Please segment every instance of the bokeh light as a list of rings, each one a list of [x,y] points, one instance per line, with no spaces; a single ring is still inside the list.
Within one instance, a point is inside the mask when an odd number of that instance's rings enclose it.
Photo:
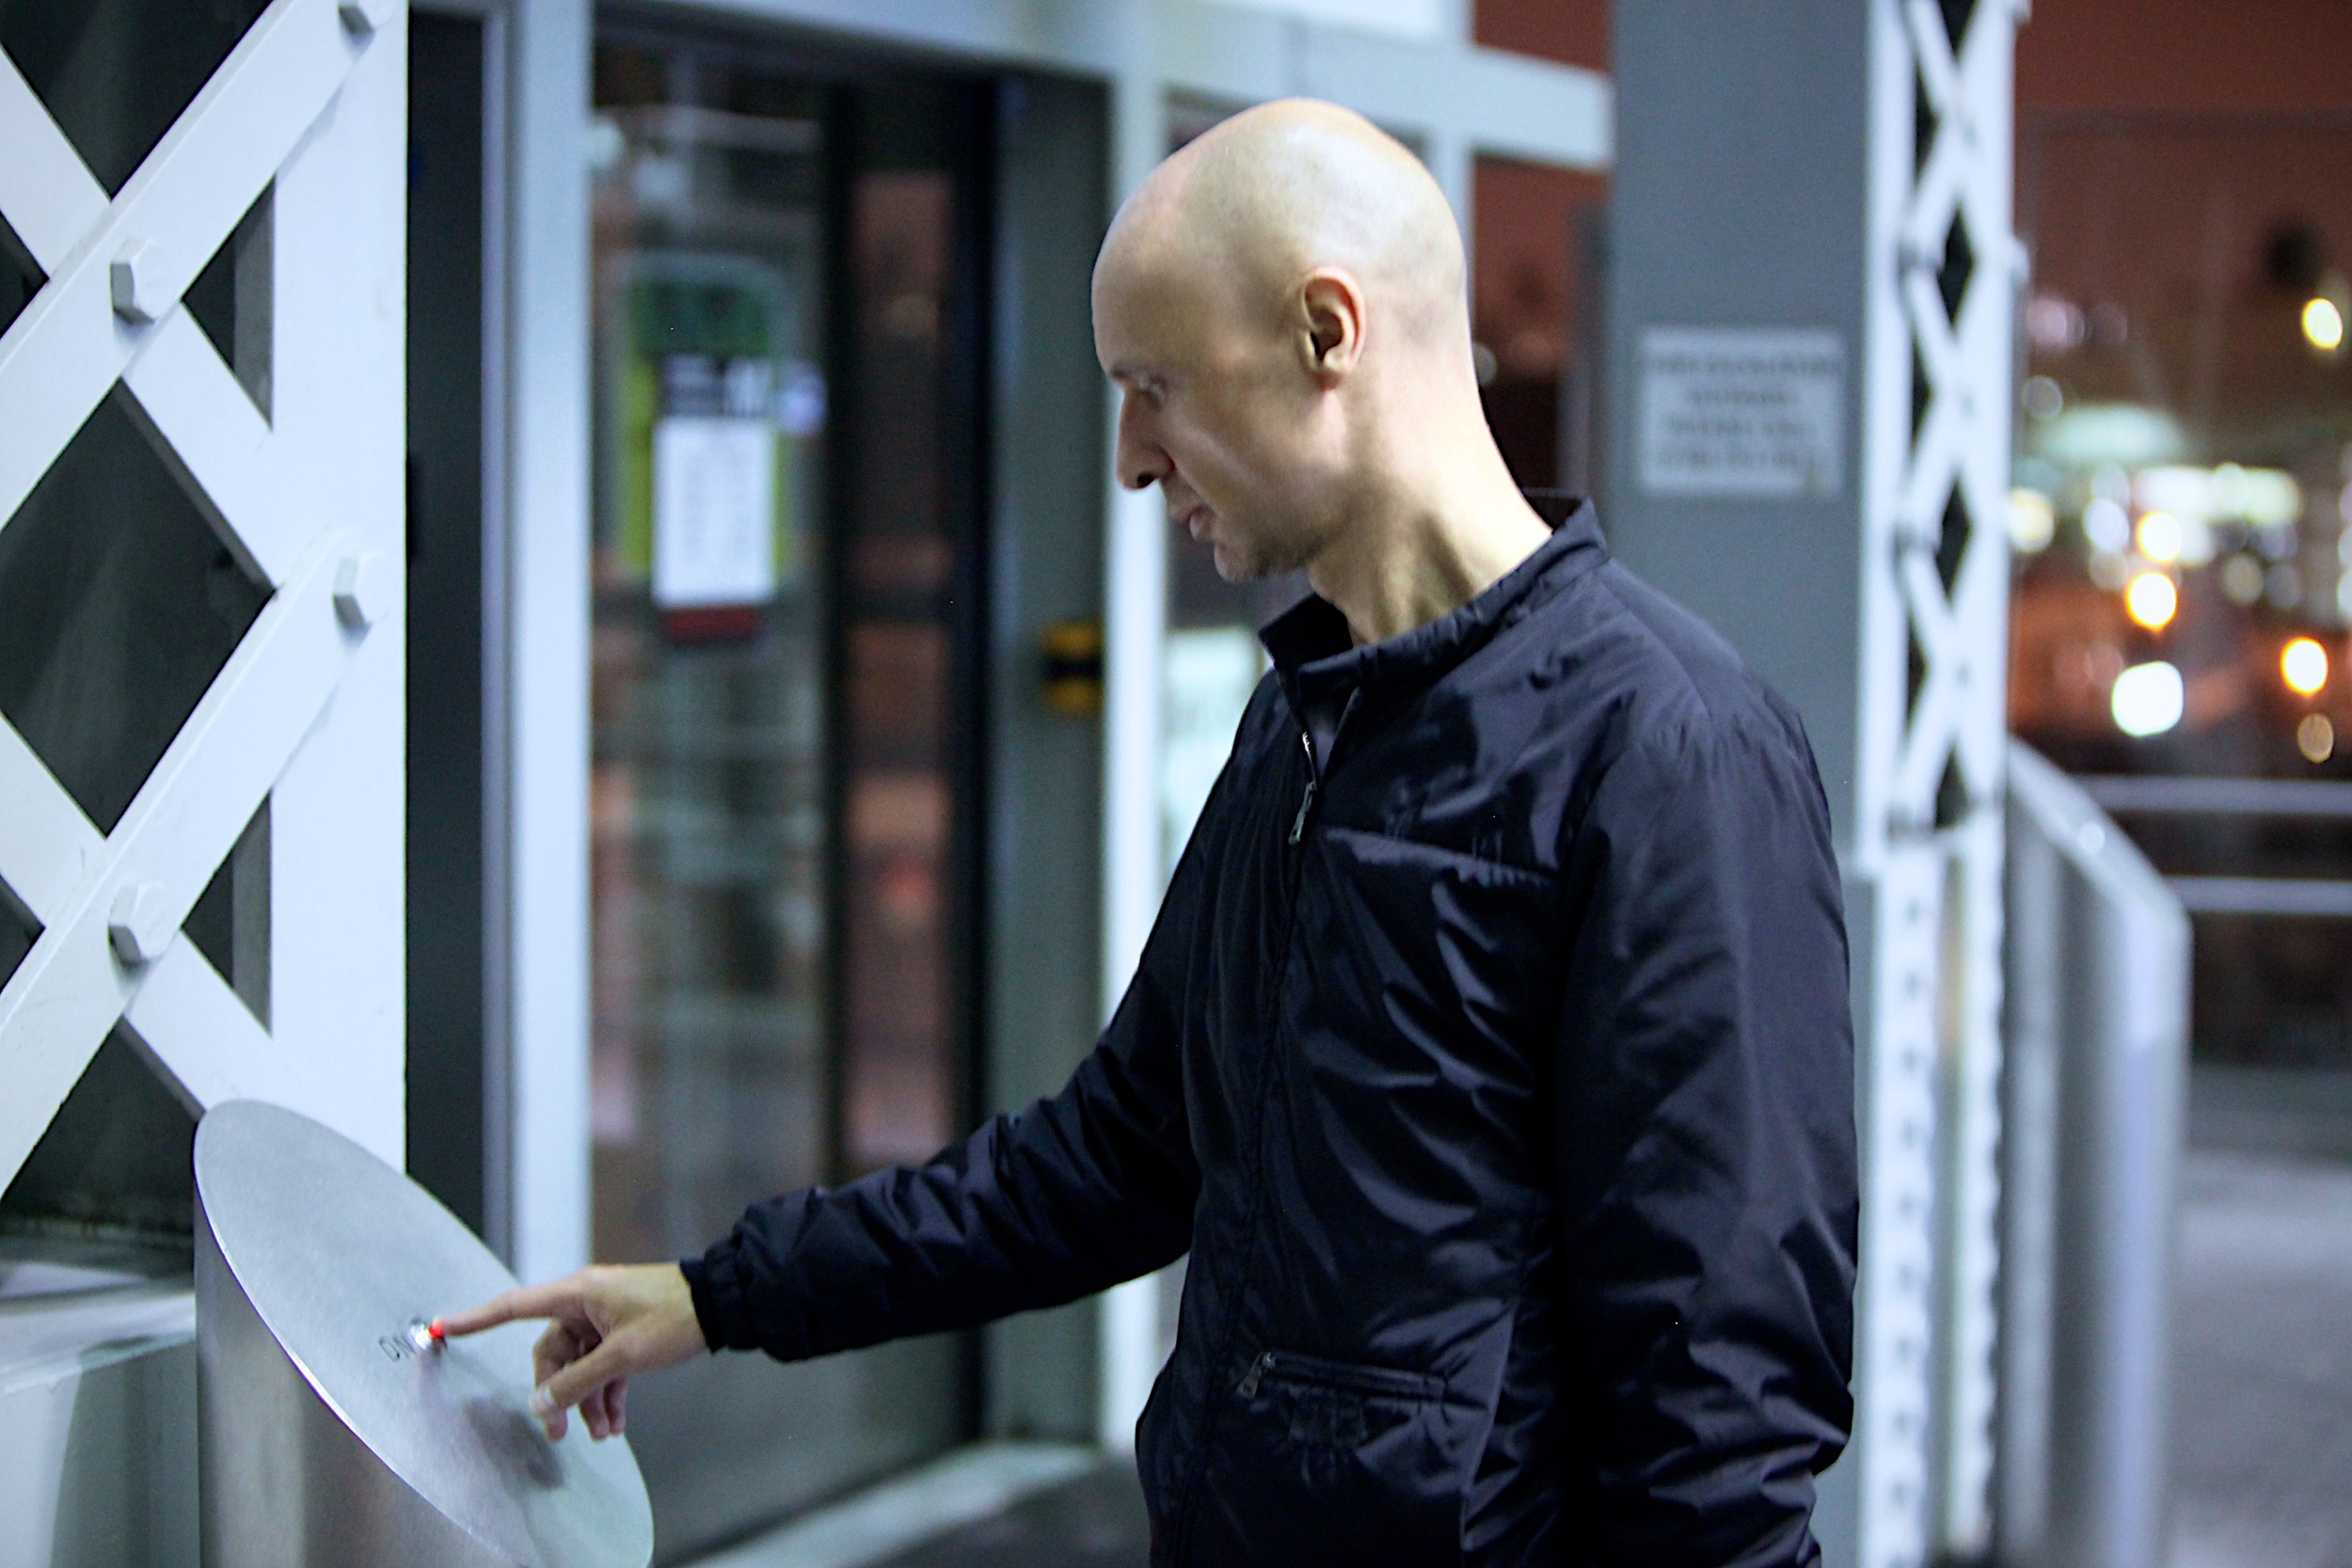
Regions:
[[[2335,743],[2335,733],[2331,721],[2324,714],[2312,713],[2305,716],[2298,725],[2296,735],[2297,748],[2306,759],[2314,764],[2323,763],[2331,757]]]
[[[2125,593],[2125,608],[2132,620],[2143,627],[2152,630],[2161,629],[2171,622],[2178,609],[2178,592],[2170,578],[2161,571],[2145,571],[2131,578]]]
[[[2120,552],[2131,542],[2131,527],[2128,515],[2121,502],[2101,496],[2091,500],[2083,512],[2082,522],[2085,536],[2096,551]]]
[[[2050,498],[2037,490],[2021,487],[2012,489],[2010,499],[2009,529],[2011,546],[2020,553],[2034,554],[2047,548],[2055,537],[2056,513]]]
[[[2110,700],[2112,717],[2119,729],[2130,736],[2147,736],[2166,732],[2178,725],[2185,708],[2185,687],[2179,670],[2169,662],[2155,661],[2129,667],[2116,678]]]
[[[2180,520],[2168,512],[2151,511],[2139,520],[2137,530],[2137,543],[2140,553],[2150,561],[2162,564],[2169,564],[2180,560],[2184,546],[2184,531]]]
[[[2313,639],[2303,637],[2294,639],[2285,644],[2280,654],[2280,673],[2285,685],[2299,695],[2309,696],[2316,693],[2326,685],[2328,677],[2328,659],[2325,649]]]
[[[2324,352],[2332,353],[2342,346],[2344,327],[2342,312],[2334,302],[2323,296],[2308,300],[2301,313],[2301,325],[2304,336],[2312,346]]]

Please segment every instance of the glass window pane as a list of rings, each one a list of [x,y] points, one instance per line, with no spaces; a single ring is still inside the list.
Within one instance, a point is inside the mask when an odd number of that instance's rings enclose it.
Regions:
[[[955,393],[957,191],[951,162],[927,144],[940,121],[933,103],[877,104],[860,122],[869,160],[851,185],[849,243],[855,309],[850,396],[856,462],[850,487],[855,528],[845,576],[845,798],[842,1154],[846,1174],[928,1158],[960,1131],[962,1089],[957,912],[963,889],[959,846],[958,593],[964,590],[958,490],[965,476]]]
[[[99,405],[0,533],[0,709],[102,831],[111,830],[258,613],[266,595],[238,567],[122,407],[119,390]]]
[[[0,333],[5,333],[39,291],[45,278],[5,219],[0,219]]]
[[[154,1242],[185,1248],[193,1232],[193,1117],[156,1076],[124,1026],[118,1026],[100,1048],[21,1170],[0,1196],[0,1233],[77,1240]]]
[[[593,811],[596,1242],[599,1257],[637,1259],[700,1251],[752,1197],[823,1179],[832,1164],[828,1016],[827,645],[821,530],[824,90],[682,52],[607,43],[597,51],[595,210],[599,463],[595,544]]]

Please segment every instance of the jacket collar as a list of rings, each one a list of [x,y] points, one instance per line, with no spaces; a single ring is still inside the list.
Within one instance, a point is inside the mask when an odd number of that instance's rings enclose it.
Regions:
[[[1263,627],[1259,636],[1294,703],[1311,703],[1354,688],[1426,683],[1469,657],[1496,634],[1608,558],[1592,501],[1555,491],[1527,491],[1527,499],[1553,529],[1552,536],[1478,596],[1440,618],[1379,642],[1356,646],[1343,612],[1322,597],[1311,594]]]

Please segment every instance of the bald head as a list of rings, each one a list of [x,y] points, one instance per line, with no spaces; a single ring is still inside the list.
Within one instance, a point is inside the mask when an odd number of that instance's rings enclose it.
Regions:
[[[1212,547],[1219,572],[1235,580],[1336,561],[1365,542],[1469,504],[1519,506],[1486,424],[1471,358],[1461,239],[1443,194],[1415,156],[1359,116],[1326,103],[1294,100],[1263,105],[1221,123],[1161,164],[1116,216],[1093,274],[1096,352],[1120,392],[1118,477],[1131,489],[1159,484],[1172,518]]]
[[[1221,122],[1164,162],[1123,206],[1111,228],[1098,267],[1099,281],[1160,285],[1181,293],[1206,293],[1250,323],[1283,317],[1298,282],[1316,268],[1342,268],[1359,281],[1379,322],[1422,342],[1468,345],[1463,249],[1452,212],[1437,182],[1409,150],[1359,116],[1335,105],[1310,100],[1286,100],[1253,108]]]

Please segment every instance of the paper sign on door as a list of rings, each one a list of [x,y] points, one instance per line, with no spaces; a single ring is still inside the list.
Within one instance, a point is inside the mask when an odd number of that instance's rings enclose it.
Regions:
[[[776,440],[774,425],[766,418],[711,415],[673,415],[657,420],[653,435],[653,550],[651,592],[656,607],[665,610],[764,604],[776,593],[775,526]]]

